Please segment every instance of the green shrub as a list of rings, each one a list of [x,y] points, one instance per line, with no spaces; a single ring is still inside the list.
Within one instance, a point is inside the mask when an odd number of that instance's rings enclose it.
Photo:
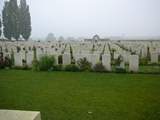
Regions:
[[[0,69],[3,69],[5,66],[3,57],[3,53],[1,51],[0,54]]]
[[[37,51],[35,45],[33,48],[33,59],[36,60],[37,60]]]
[[[12,69],[19,70],[29,70],[31,69],[27,66],[15,66],[13,67],[12,68]]]
[[[95,45],[93,44],[91,51],[91,53],[94,53],[95,49]]]
[[[10,58],[6,56],[4,60],[4,63],[5,67],[9,67],[9,69],[12,65],[12,62]]]
[[[46,56],[42,56],[39,61],[39,69],[42,71],[47,71],[51,69],[55,63],[55,59],[54,56],[50,56],[44,55]]]
[[[147,58],[149,62],[151,59],[150,47],[148,45],[147,50]]]
[[[14,67],[15,60],[14,59],[14,53],[12,49],[11,54],[11,63]]]
[[[6,48],[5,47],[5,52],[8,53],[8,49]]]
[[[39,62],[37,60],[33,60],[32,63],[32,70],[35,71],[39,71],[40,70],[39,67]]]
[[[160,65],[159,63],[151,63],[148,65],[152,66],[156,66]]]
[[[126,69],[122,68],[118,66],[115,68],[115,72],[118,73],[126,73]]]
[[[73,57],[71,60],[71,64],[76,64],[76,61]]]
[[[78,65],[77,67],[75,64],[69,64],[71,65],[66,65],[65,67],[65,71],[70,71],[75,72],[79,71]]]
[[[117,49],[112,48],[110,52],[111,56],[111,59],[113,62],[114,58],[114,54],[116,50]]]
[[[7,68],[11,68],[13,64],[12,61],[12,60],[9,56],[5,56],[4,58],[2,51],[0,54],[0,69]]]
[[[63,59],[62,55],[59,55],[58,58],[58,64],[63,64]]]
[[[23,67],[27,67],[27,61],[24,59],[22,59],[22,63]]]
[[[106,70],[106,69],[101,62],[99,64],[98,62],[95,66],[94,64],[93,71],[98,72],[105,72]]]
[[[75,64],[75,60],[73,56],[73,50],[71,44],[70,46],[70,50],[71,60],[71,64]]]
[[[123,60],[123,58],[120,54],[117,59],[114,60],[114,62],[116,66],[120,66],[120,64]]]
[[[87,60],[86,58],[82,58],[77,61],[78,66],[81,71],[90,71],[91,69],[92,64],[88,61]]]
[[[140,65],[147,65],[149,61],[149,60],[146,56],[145,58],[141,58],[140,61]]]
[[[53,71],[62,71],[63,69],[63,65],[59,64],[60,65],[54,65],[53,67]]]

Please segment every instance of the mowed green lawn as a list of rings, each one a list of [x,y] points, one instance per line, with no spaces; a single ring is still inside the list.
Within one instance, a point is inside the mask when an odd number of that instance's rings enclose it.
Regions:
[[[76,72],[78,73],[68,72],[38,72],[15,70],[0,70],[0,109],[7,109],[26,110],[41,111],[42,120],[160,120],[160,75],[138,74],[128,74],[98,73]]]

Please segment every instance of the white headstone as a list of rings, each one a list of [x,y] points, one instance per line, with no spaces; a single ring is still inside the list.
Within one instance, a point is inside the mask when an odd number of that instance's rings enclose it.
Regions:
[[[119,54],[114,53],[114,59],[118,59]]]
[[[158,55],[160,55],[156,52],[152,52],[151,55],[151,63],[158,63]]]
[[[76,62],[80,59],[84,57],[80,54],[74,54],[74,57]]]
[[[139,56],[137,55],[130,55],[129,58],[129,71],[132,72],[138,72],[139,68]]]
[[[14,63],[15,61],[14,65],[17,66],[22,66],[23,65],[22,62],[22,58],[21,53],[14,53]]]
[[[123,60],[120,64],[120,68],[126,69],[125,68],[125,62]]]
[[[41,117],[40,112],[32,111],[27,111],[13,110],[0,110],[0,120],[41,120]]]
[[[86,57],[89,62],[92,63],[92,66],[96,65],[100,60],[100,58],[99,54],[88,54]]]
[[[71,64],[71,58],[70,54],[65,53],[65,54],[62,55],[63,63],[63,65],[67,65]]]
[[[27,65],[31,67],[32,66],[33,56],[33,51],[29,51],[31,52],[27,52],[27,58],[26,59]]]
[[[102,64],[105,66],[106,70],[111,71],[111,58],[110,54],[106,54],[102,55]]]
[[[55,64],[58,65],[58,56],[60,55],[57,54],[52,55],[54,56],[55,60]]]

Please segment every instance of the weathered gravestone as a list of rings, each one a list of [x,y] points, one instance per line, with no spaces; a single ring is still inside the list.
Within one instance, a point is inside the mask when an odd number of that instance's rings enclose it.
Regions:
[[[0,120],[41,120],[41,117],[40,112],[32,111],[27,111],[13,110],[0,110]]]
[[[71,64],[71,58],[70,54],[65,53],[65,54],[62,55],[63,63],[63,65],[67,65]]]
[[[156,52],[152,52],[151,55],[151,63],[158,63],[158,55],[160,55]]]
[[[87,57],[82,54],[75,54],[73,55],[77,64],[77,61],[85,57]]]
[[[22,59],[23,61],[22,53],[20,52],[18,53],[14,53],[14,65],[17,66],[23,66]]]
[[[130,55],[129,58],[129,71],[132,72],[138,72],[139,68],[139,56],[137,55]]]
[[[99,54],[89,54],[86,56],[88,61],[91,63],[92,63],[92,67],[97,64],[100,60],[100,58]]]
[[[58,65],[58,56],[60,55],[57,54],[52,55],[54,56],[55,60],[55,64]]]
[[[120,54],[114,53],[114,59],[118,59],[119,55]]]
[[[102,64],[105,66],[106,70],[111,71],[111,58],[110,54],[106,54],[102,55]]]
[[[120,64],[120,68],[125,69],[125,62],[123,60]]]
[[[32,65],[33,58],[34,54],[33,56],[33,51],[29,51],[28,53],[27,51],[26,58],[27,65],[31,67]]]

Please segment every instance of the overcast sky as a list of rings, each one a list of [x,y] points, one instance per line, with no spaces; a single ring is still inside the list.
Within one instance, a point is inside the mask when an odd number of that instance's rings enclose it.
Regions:
[[[30,10],[32,19],[32,37],[44,37],[50,32],[54,33],[57,37],[58,36],[62,35],[66,37],[69,36],[78,37],[82,36],[87,37],[91,37],[95,34],[99,34],[101,36],[156,36],[160,36],[160,0],[26,0],[30,6]]]

